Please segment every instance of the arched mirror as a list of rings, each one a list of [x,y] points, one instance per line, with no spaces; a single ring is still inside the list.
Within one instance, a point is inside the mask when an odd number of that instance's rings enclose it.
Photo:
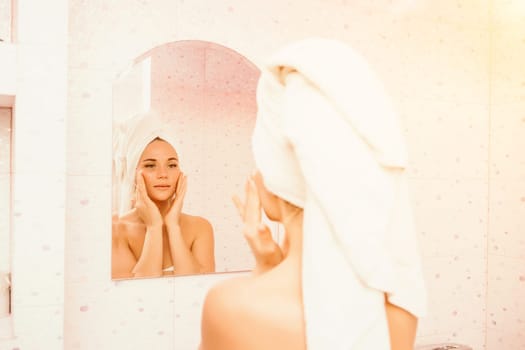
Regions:
[[[211,42],[189,40],[168,43],[154,48],[136,58],[130,68],[118,76],[113,86],[113,212],[112,279],[150,277],[247,270],[253,267],[253,258],[242,235],[239,216],[231,200],[233,193],[242,194],[245,180],[254,168],[251,152],[250,139],[256,116],[255,91],[260,72],[254,64],[234,50]],[[179,215],[173,208],[183,186],[185,191]],[[159,212],[164,222],[159,232]],[[180,225],[168,224],[179,219]],[[151,203],[155,204],[159,210],[152,210]],[[186,175],[184,185],[180,174]],[[138,180],[137,170],[143,178]],[[157,224],[144,224],[149,220]]]

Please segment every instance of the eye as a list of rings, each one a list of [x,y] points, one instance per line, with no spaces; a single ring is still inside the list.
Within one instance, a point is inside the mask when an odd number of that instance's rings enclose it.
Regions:
[[[144,167],[147,168],[154,168],[155,166],[155,164],[151,163],[149,164],[145,164]]]
[[[174,163],[173,164],[169,164],[169,168],[177,168],[178,166],[178,164]]]

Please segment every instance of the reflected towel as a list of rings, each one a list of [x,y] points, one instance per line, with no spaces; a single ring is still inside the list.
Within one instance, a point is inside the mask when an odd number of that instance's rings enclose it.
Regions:
[[[255,161],[269,190],[292,203],[304,208],[303,239],[303,298],[308,349],[389,349],[387,327],[384,308],[384,292],[390,301],[417,316],[423,315],[426,309],[426,297],[411,210],[405,170],[407,161],[406,152],[396,113],[381,83],[363,58],[347,46],[334,40],[311,38],[286,47],[273,56],[262,70],[257,92],[258,114],[252,140]]]
[[[118,213],[120,217],[131,209],[131,205],[135,190],[135,175],[139,160],[143,152],[148,144],[157,138],[160,138],[169,143],[177,150],[176,135],[172,125],[163,121],[155,112],[151,112],[140,114],[121,124],[113,126],[113,150],[114,154],[113,165],[114,181],[118,187],[117,195],[119,199],[118,204]]]

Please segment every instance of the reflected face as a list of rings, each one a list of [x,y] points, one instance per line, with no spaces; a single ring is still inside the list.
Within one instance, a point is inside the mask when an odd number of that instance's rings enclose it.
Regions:
[[[179,166],[178,156],[174,148],[165,140],[157,139],[148,144],[141,156],[137,168],[138,171],[142,171],[148,195],[154,202],[166,201],[174,195],[176,189],[177,181],[181,172]]]

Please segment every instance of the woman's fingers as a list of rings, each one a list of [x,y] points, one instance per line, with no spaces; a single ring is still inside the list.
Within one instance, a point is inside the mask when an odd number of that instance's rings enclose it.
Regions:
[[[246,201],[244,207],[244,216],[245,222],[255,226],[261,222],[261,209],[260,200],[258,194],[257,189],[253,180],[249,179],[247,184],[246,197]]]
[[[232,198],[232,200],[242,220],[243,218],[244,220],[244,205],[240,199],[237,195],[233,195]]]
[[[186,193],[187,185],[187,176],[183,173],[181,173],[178,178],[175,191],[172,197],[172,205],[178,204],[182,209],[182,202],[184,199]]]
[[[178,198],[184,197],[186,191],[187,185],[187,176],[183,173],[181,173],[177,182],[176,193]]]
[[[181,173],[179,176],[176,187],[176,190],[174,194],[172,205],[176,211],[180,213],[182,209],[183,202],[185,195],[187,187],[187,178],[185,174]]]
[[[248,236],[247,239],[258,264],[258,270],[263,271],[273,267],[280,263],[284,257],[280,247],[273,239],[269,227],[261,223],[256,229],[252,237]]]
[[[260,223],[257,227],[257,231],[259,238],[263,239],[264,240],[271,240],[273,243],[273,239],[271,231],[268,226],[263,223]]]
[[[142,173],[140,170],[138,173],[137,171],[136,181],[137,185],[138,199],[140,200],[144,200],[147,195],[146,191],[144,178]]]
[[[236,195],[232,195],[232,200],[237,209],[240,216],[244,223],[252,223],[252,213],[254,209],[257,209],[257,205],[255,203],[256,195],[252,186],[249,179],[247,180],[244,187],[245,191],[245,203]]]
[[[245,182],[245,199],[244,203],[237,195],[232,196],[232,200],[243,222],[243,234],[253,253],[257,262],[256,271],[264,271],[276,265],[282,261],[282,252],[279,246],[273,239],[270,228],[261,221],[261,204],[259,195],[255,183],[251,177]]]
[[[187,187],[187,178],[185,174],[181,172],[179,175],[173,196],[171,198],[170,203],[170,207],[164,215],[163,213],[165,222],[179,222],[182,211],[183,202],[185,195]]]
[[[137,172],[136,181],[136,185],[137,189],[136,194],[136,204],[142,203],[146,208],[150,207],[154,204],[148,195],[144,178],[141,170]]]
[[[141,171],[139,170],[136,174],[135,209],[136,207],[138,214],[147,226],[154,225],[158,224],[160,212],[154,203],[148,195],[146,187],[145,180]]]

